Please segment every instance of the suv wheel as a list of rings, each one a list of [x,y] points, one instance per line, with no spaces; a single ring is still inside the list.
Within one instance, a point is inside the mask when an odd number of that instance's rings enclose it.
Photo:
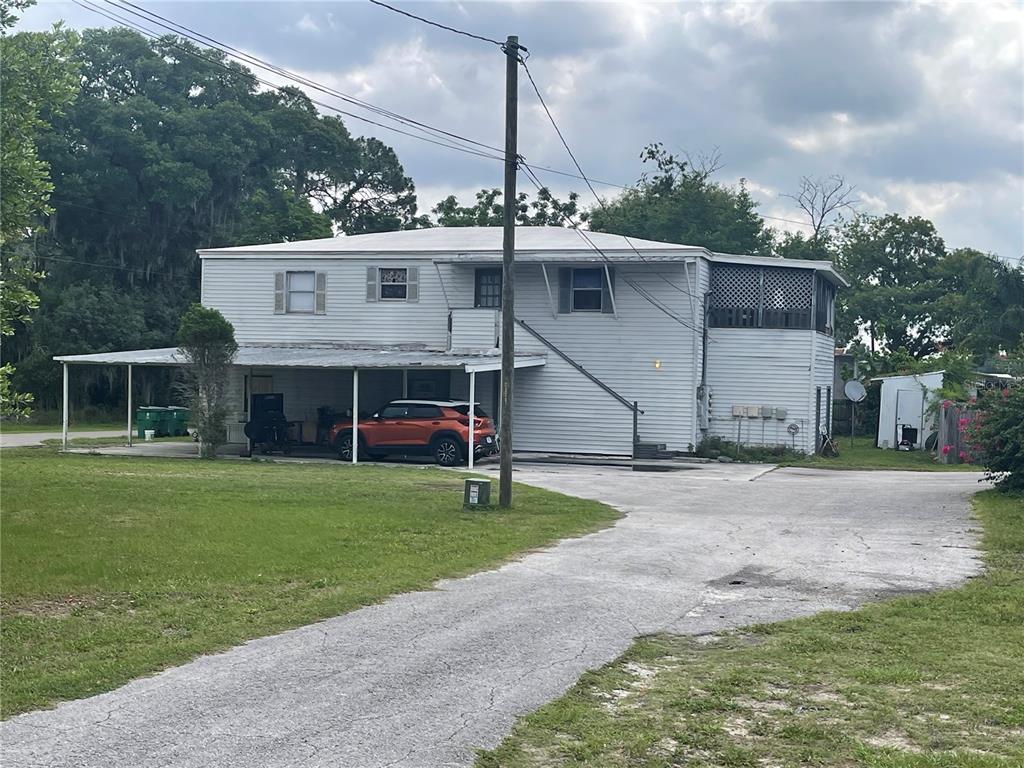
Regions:
[[[344,435],[337,440],[335,444],[337,454],[339,459],[350,463],[352,459],[352,451],[353,443],[351,433]]]
[[[455,466],[461,463],[462,459],[462,449],[457,439],[452,437],[445,436],[436,440],[433,445],[433,455],[437,464],[447,467]]]

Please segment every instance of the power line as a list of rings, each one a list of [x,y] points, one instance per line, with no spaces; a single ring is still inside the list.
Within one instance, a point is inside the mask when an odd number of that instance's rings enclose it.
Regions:
[[[337,98],[414,129],[438,135],[500,153],[501,149],[413,119],[362,100],[240,50],[125,0],[116,5],[109,0],[103,1],[141,18],[143,13],[151,17],[146,20],[200,45],[207,45],[219,51]],[[400,129],[345,110],[310,97],[311,103],[328,110],[392,132],[439,146],[492,160],[503,161],[502,157]],[[585,181],[593,193],[593,184],[624,190],[636,189],[636,185],[626,185],[528,162],[524,157],[519,164],[532,170]],[[73,0],[77,5],[156,40],[164,36],[141,26],[136,22],[95,6],[88,0]],[[242,70],[231,69],[222,62],[170,42],[171,47],[237,75],[245,76],[258,83],[279,92],[282,87]],[[503,46],[499,41],[466,33],[377,2],[381,6],[439,28],[480,39],[486,42]],[[762,214],[757,214],[762,218],[804,226],[810,226],[807,222]],[[530,75],[530,79],[540,98],[539,90]]]
[[[502,157],[420,135],[387,125],[315,99],[307,95],[311,103],[330,111],[419,140],[465,153],[493,160],[503,161]],[[283,87],[263,79],[245,70],[234,69],[223,62],[203,55],[170,41],[168,45],[186,54],[221,68],[233,74],[248,78],[278,92],[283,92]],[[78,5],[154,40],[160,40],[165,36],[139,25],[138,23],[93,5],[87,0],[72,0]],[[181,36],[194,42],[200,42],[185,35]]]
[[[496,45],[500,48],[504,49],[505,43],[494,39],[482,36],[439,23],[411,13],[392,6],[378,0],[368,0],[373,4],[428,25],[471,38]]]
[[[520,57],[520,62],[526,73],[533,89],[558,137],[581,177],[586,183],[598,204],[603,210],[607,211],[607,206],[603,199],[599,196],[584,171],[557,124],[540,91],[525,60]],[[661,272],[656,270],[655,274],[671,287],[689,296],[692,310],[693,295],[689,289],[683,289],[667,278]],[[643,263],[648,263],[647,259],[639,251],[628,237],[623,235],[625,241]]]
[[[201,38],[205,43],[233,56],[242,59],[251,65],[267,70],[301,83],[321,92],[333,96],[353,105],[366,109],[378,115],[446,137],[500,153],[501,149],[416,120],[363,100],[317,81],[234,47],[217,39],[126,0],[121,0],[116,4],[110,0],[103,0],[109,5],[120,8],[142,19],[144,13],[147,21],[198,42],[195,38]]]
[[[138,268],[120,265],[106,264],[62,257],[35,254],[36,259],[43,262],[52,261],[72,263],[102,268],[122,270],[141,273],[149,275],[161,276],[173,280],[178,280],[186,282],[192,282],[191,278],[184,275],[176,275],[169,273],[153,271],[143,268]]]
[[[695,332],[699,330],[679,316],[674,311],[629,277],[623,274],[621,279],[650,304],[678,323]],[[596,253],[608,264],[614,264],[613,260],[596,245],[574,219],[564,212],[558,213],[570,226],[589,246]],[[539,181],[531,171],[527,170],[526,175],[539,192],[542,187]]]

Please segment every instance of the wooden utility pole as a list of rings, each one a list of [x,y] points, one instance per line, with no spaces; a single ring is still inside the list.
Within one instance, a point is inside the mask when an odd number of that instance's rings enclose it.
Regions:
[[[500,418],[499,434],[500,450],[499,507],[508,508],[512,503],[512,444],[515,322],[514,313],[514,270],[517,155],[518,66],[519,60],[518,36],[508,36],[506,44],[506,90],[503,249],[501,309],[502,313],[501,347]]]

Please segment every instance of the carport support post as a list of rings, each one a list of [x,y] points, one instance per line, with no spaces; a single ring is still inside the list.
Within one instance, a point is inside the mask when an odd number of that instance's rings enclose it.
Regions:
[[[351,464],[358,464],[358,414],[359,392],[359,370],[353,367],[352,378],[352,455]]]
[[[132,364],[127,364],[127,417],[128,439],[128,446],[132,448],[132,410],[133,406],[132,393],[132,375],[133,371]]]
[[[62,393],[62,448],[65,452],[68,448],[69,422],[69,366],[65,361],[62,365],[63,384]]]
[[[469,403],[468,416],[469,420],[468,431],[469,438],[468,445],[468,466],[471,470],[474,466],[475,448],[475,400],[476,370],[471,370],[469,374]]]

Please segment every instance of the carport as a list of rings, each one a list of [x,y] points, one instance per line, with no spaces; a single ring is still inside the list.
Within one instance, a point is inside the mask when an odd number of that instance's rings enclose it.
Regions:
[[[477,402],[477,374],[493,372],[500,374],[501,360],[499,353],[459,354],[454,352],[401,347],[360,347],[329,345],[249,345],[240,345],[233,363],[232,394],[244,401],[248,396],[255,371],[287,371],[301,382],[304,371],[311,377],[315,371],[350,371],[352,423],[354,448],[351,463],[358,463],[357,427],[360,410],[360,373],[391,371],[401,375],[401,397],[409,397],[410,373],[433,371],[465,374],[469,402]],[[126,367],[128,441],[132,444],[133,411],[132,372],[135,366],[183,367],[188,364],[180,348],[168,348],[58,356],[54,359],[62,364],[63,387],[62,406],[62,445],[65,450],[69,447],[69,392],[70,370],[72,365],[110,365]],[[515,369],[544,366],[546,360],[543,354],[530,353],[515,356]],[[473,439],[474,420],[470,419],[470,444]],[[469,451],[469,467],[473,466],[473,451]],[[229,443],[233,442],[229,424]]]

